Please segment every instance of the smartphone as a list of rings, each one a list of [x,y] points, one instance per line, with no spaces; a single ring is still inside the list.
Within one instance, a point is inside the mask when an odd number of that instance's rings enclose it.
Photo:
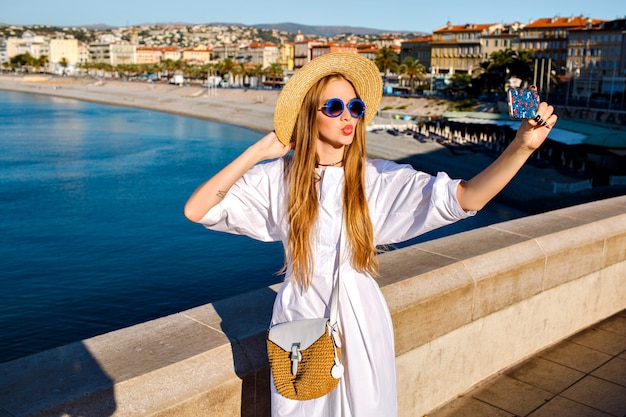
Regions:
[[[510,88],[507,93],[507,99],[510,118],[516,120],[531,119],[536,117],[540,101],[539,96],[536,90],[517,88]]]

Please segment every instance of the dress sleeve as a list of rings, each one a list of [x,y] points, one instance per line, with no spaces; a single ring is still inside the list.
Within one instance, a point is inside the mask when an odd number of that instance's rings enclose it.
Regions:
[[[265,242],[282,240],[284,227],[282,209],[284,189],[285,190],[282,159],[266,163],[258,164],[245,174],[234,184],[220,203],[214,207],[198,222],[211,230],[243,235]]]
[[[397,243],[410,239],[434,229],[450,224],[473,215],[474,211],[463,211],[456,197],[456,190],[461,180],[450,179],[448,175],[442,172],[434,176],[415,170],[409,165],[400,165],[391,161],[374,160],[368,168],[366,191],[375,235],[375,245],[381,245]]]

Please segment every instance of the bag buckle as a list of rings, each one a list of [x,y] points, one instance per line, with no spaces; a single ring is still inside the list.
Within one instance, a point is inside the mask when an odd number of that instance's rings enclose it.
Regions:
[[[293,376],[297,374],[298,365],[298,362],[302,360],[302,354],[300,350],[300,343],[293,343],[291,349],[291,353],[290,357],[292,364],[291,371]]]

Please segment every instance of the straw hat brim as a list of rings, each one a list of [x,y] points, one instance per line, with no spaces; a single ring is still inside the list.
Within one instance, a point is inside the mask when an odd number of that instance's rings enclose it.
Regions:
[[[365,102],[366,110],[363,117],[366,125],[372,121],[378,110],[382,96],[382,78],[379,70],[372,61],[355,53],[330,53],[315,58],[296,71],[283,88],[278,98],[274,115],[274,129],[278,138],[283,144],[287,144],[291,141],[294,128],[304,97],[313,85],[323,78],[331,74],[340,74],[350,81],[353,85],[359,98]]]

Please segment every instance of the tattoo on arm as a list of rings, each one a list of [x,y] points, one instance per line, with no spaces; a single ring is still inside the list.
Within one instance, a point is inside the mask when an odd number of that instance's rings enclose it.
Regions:
[[[219,190],[216,195],[221,199],[225,198],[227,192],[222,190]]]

